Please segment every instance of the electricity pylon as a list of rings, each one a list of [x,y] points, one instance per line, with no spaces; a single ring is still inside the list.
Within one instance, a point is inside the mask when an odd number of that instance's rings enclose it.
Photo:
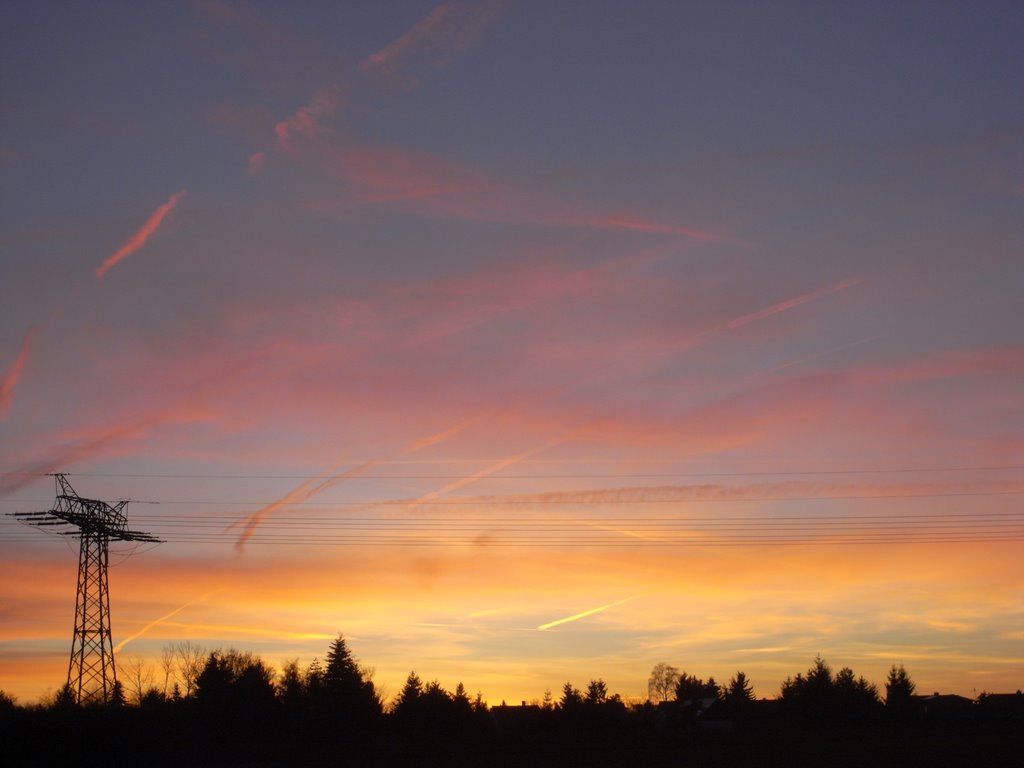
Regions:
[[[63,535],[80,538],[80,544],[74,634],[69,666],[67,683],[77,703],[83,704],[109,701],[116,682],[116,674],[111,637],[108,583],[108,545],[111,540],[159,543],[161,540],[147,533],[129,530],[124,509],[128,501],[121,501],[114,505],[78,496],[64,474],[56,474],[57,494],[54,508],[45,512],[14,513],[15,517],[35,526],[74,526],[71,530],[57,531]]]

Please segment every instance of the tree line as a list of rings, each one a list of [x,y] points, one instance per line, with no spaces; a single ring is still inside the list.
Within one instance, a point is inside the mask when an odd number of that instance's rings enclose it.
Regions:
[[[819,654],[806,673],[798,673],[783,682],[778,700],[790,715],[816,720],[840,719],[848,721],[870,719],[884,712],[891,716],[905,717],[912,713],[916,686],[903,665],[892,665],[887,675],[884,700],[876,685],[855,674],[851,668],[843,667],[836,674]],[[735,716],[750,714],[755,699],[751,682],[743,671],[739,671],[724,685],[718,684],[712,676],[706,681],[666,663],[655,664],[648,681],[648,700],[658,702],[672,701],[701,711],[718,704],[723,712]]]
[[[68,686],[41,704],[23,708],[0,690],[0,736],[16,753],[19,744],[36,759],[48,733],[73,734],[83,744],[115,728],[119,745],[163,743],[167,762],[232,764],[236,756],[248,764],[344,754],[371,761],[376,757],[493,754],[495,750],[558,753],[571,747],[611,754],[624,750],[675,754],[699,748],[706,731],[731,734],[731,739],[760,738],[805,740],[824,729],[872,728],[885,739],[927,727],[911,676],[902,665],[892,665],[882,692],[847,666],[836,672],[818,655],[808,669],[784,680],[776,698],[756,700],[749,677],[740,670],[723,685],[712,678],[705,680],[663,662],[655,665],[648,679],[647,701],[627,703],[598,677],[581,687],[565,681],[558,696],[546,690],[543,699],[525,707],[489,706],[479,692],[471,696],[461,682],[452,691],[411,671],[398,694],[386,702],[373,678],[374,670],[360,664],[341,635],[329,644],[325,658],[303,666],[296,661],[285,662],[279,673],[255,654],[234,649],[209,651],[189,642],[165,647],[159,671],[127,658],[109,703],[79,708]]]

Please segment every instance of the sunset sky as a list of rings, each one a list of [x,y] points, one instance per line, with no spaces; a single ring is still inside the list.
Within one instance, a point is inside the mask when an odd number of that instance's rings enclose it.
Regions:
[[[255,651],[271,664],[322,657],[339,632],[390,697],[413,668],[422,678],[515,703],[600,677],[622,697],[644,697],[649,670],[660,661],[721,682],[743,669],[763,697],[820,655],[882,686],[890,665],[903,663],[922,692],[1009,692],[1024,687],[1024,14],[1021,3],[461,2],[195,2],[3,2],[0,13],[0,513],[49,509],[62,471],[82,496],[128,503],[129,525],[164,538],[163,545],[112,544],[110,578],[113,639],[119,658],[154,663],[169,642]],[[0,689],[31,703],[65,682],[73,623],[78,541],[29,527],[0,516]]]

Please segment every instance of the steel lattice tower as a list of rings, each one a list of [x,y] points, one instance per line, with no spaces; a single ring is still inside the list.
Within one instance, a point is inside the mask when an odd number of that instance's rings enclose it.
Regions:
[[[128,501],[121,501],[112,506],[106,502],[79,497],[63,474],[55,474],[57,491],[54,508],[45,512],[15,513],[15,517],[36,526],[74,526],[73,530],[58,531],[63,535],[80,538],[80,545],[74,634],[68,672],[68,685],[78,703],[107,702],[117,681],[111,636],[108,581],[109,541],[161,542],[158,538],[147,533],[129,530],[124,509]]]

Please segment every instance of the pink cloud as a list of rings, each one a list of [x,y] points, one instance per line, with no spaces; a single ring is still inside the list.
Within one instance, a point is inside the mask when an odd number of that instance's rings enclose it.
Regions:
[[[428,153],[397,147],[371,146],[333,128],[326,121],[342,107],[341,86],[319,89],[307,104],[274,126],[277,146],[289,156],[320,172],[325,171],[349,187],[351,196],[357,200],[403,208],[411,214],[431,217],[498,222],[517,222],[545,226],[684,236],[699,241],[722,241],[747,245],[734,237],[681,224],[654,220],[629,212],[593,212],[564,202],[549,195],[494,179],[486,173]],[[307,202],[307,209],[328,211],[340,206],[350,208],[351,197]]]
[[[18,354],[14,363],[0,386],[0,420],[5,419],[8,413],[13,397],[13,392],[21,377],[35,333],[35,328],[30,328],[25,334]]]
[[[943,351],[904,362],[881,366],[864,367],[856,374],[864,380],[882,382],[910,382],[967,377],[1013,375],[1018,376],[1024,374],[1024,345],[1017,345]]]
[[[186,194],[186,190],[181,190],[169,198],[167,202],[158,207],[139,230],[120,248],[103,262],[96,270],[96,277],[101,279],[106,272],[121,261],[144,247],[148,240],[155,235],[165,218],[175,207],[181,198]]]
[[[458,55],[476,43],[480,38],[499,18],[507,4],[504,0],[470,4],[455,2],[447,2],[437,7],[426,17],[414,25],[398,38],[369,56],[360,63],[360,70],[368,74],[381,74],[409,88],[417,86],[418,80],[413,76],[402,72],[412,59],[425,58],[438,65],[447,65]]]
[[[115,447],[145,437],[160,426],[186,424],[208,421],[213,418],[213,412],[197,403],[185,402],[173,407],[149,412],[137,417],[129,418],[110,424],[86,430],[76,430],[56,437],[53,441],[56,445],[47,450],[44,455],[22,466],[20,470],[0,479],[0,496],[13,492],[35,481],[41,475],[65,470],[71,465],[101,455]]]
[[[284,120],[275,124],[275,133],[279,146],[286,151],[295,149],[295,142],[304,139],[308,141],[325,138],[329,129],[323,125],[323,120],[336,112],[341,107],[341,89],[339,85],[317,91],[309,102]]]
[[[699,240],[710,240],[721,239],[710,233],[691,228],[661,224],[635,217],[625,216],[603,216],[590,219],[590,225],[599,228],[618,230],[648,232],[666,234],[684,235]]]
[[[258,175],[263,171],[265,159],[265,152],[259,151],[251,155],[248,160],[248,173],[253,176]]]
[[[492,178],[486,174],[429,154],[399,148],[371,147],[352,147],[353,142],[343,142],[320,132],[318,146],[309,148],[310,154],[326,162],[330,173],[351,186],[356,197],[364,201],[400,207],[412,214],[431,217],[498,222],[515,222],[554,227],[678,235],[705,242],[717,241],[740,242],[733,237],[684,225],[655,221],[633,214],[613,215],[588,211],[534,190],[517,187]],[[329,210],[337,205],[337,201],[325,200],[308,204],[312,209]],[[307,137],[317,133],[319,124],[312,123],[303,132]],[[288,137],[294,136],[298,131],[288,130]]]
[[[791,298],[762,310],[735,318],[727,326],[731,329],[736,329],[753,322],[758,321],[789,310],[831,294],[853,287],[864,282],[864,277],[855,277],[821,289]]]

